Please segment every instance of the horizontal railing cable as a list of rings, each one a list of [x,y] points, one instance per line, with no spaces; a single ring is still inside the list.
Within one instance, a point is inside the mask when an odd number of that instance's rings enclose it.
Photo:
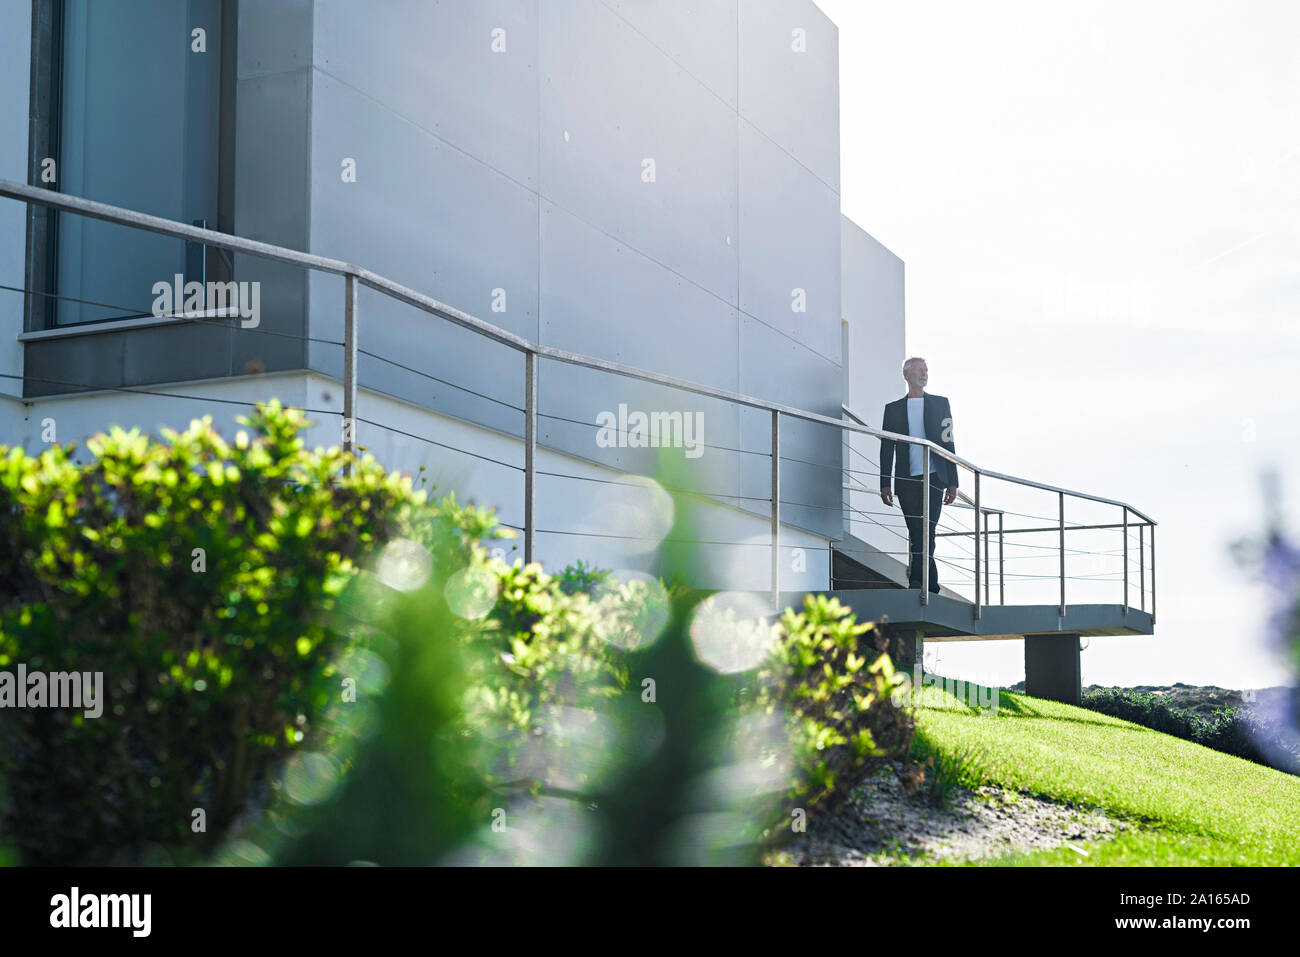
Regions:
[[[500,405],[520,413],[525,413],[525,409],[506,401],[477,391],[407,365],[390,358],[362,349],[358,349],[358,353],[388,364],[466,393]]]
[[[1151,613],[1154,620],[1154,520],[1127,503],[984,469],[927,439],[875,429],[844,407],[835,417],[533,342],[369,270],[350,263],[182,223],[34,186],[0,179],[0,196],[180,239],[219,251],[247,254],[345,278],[344,342],[240,326],[241,331],[340,346],[344,349],[344,410],[300,409],[304,414],[343,416],[344,448],[352,448],[350,423],[354,421],[525,473],[525,555],[532,556],[531,536],[541,532],[535,519],[535,477],[540,476],[641,487],[637,483],[537,469],[535,464],[537,418],[605,429],[597,424],[539,411],[536,399],[536,373],[539,357],[770,413],[772,444],[764,451],[700,443],[703,448],[769,458],[772,469],[772,495],[756,496],[689,489],[664,489],[716,500],[761,503],[770,507],[771,542],[759,544],[772,550],[772,592],[779,591],[778,547],[781,506],[842,513],[850,526],[859,521],[880,526],[902,540],[898,527],[875,516],[895,517],[896,512],[868,512],[852,500],[853,492],[879,494],[877,490],[843,484],[881,477],[880,467],[852,442],[853,435],[922,448],[929,463],[936,457],[975,474],[973,497],[962,491],[950,508],[934,517],[948,545],[973,571],[975,618],[988,598],[993,562],[989,547],[996,535],[999,592],[1007,576],[1002,567],[1008,548],[1013,560],[1035,556],[1015,553],[1014,549],[1055,552],[1061,564],[1056,574],[1031,577],[1060,580],[1059,608],[1066,613],[1066,580],[1114,581],[1112,571],[1067,576],[1067,557],[1114,558],[1113,546],[1102,550],[1066,546],[1064,532],[1123,528],[1128,553],[1122,563],[1127,611],[1129,585],[1137,584],[1140,599],[1145,596],[1146,551],[1150,552]],[[381,354],[357,347],[356,287],[360,285],[522,353],[526,361],[525,407],[459,384]],[[525,463],[523,467],[356,415],[356,357],[360,355],[524,414]],[[778,440],[782,418],[836,428],[850,454],[834,465],[780,452]],[[804,503],[778,493],[781,463],[792,463],[842,472],[840,503],[833,505]],[[1053,494],[1058,502],[1057,515],[1037,515],[989,507],[987,483],[1000,481]],[[79,389],[155,396],[251,407],[255,402],[173,392],[164,389],[74,382],[36,376],[6,375],[12,379]],[[1065,516],[1065,498],[1072,502],[1091,502],[1123,509],[1123,522],[1091,525]],[[1061,540],[1053,547],[1010,539],[1035,532],[1056,532]],[[225,324],[232,328],[235,317],[177,315],[158,318]],[[1004,517],[1044,523],[1042,528],[1003,528]],[[126,307],[67,297],[54,298],[117,311]],[[54,294],[4,285],[5,290],[44,297]],[[966,577],[965,569],[941,556],[930,556]],[[1131,582],[1130,569],[1139,568],[1139,582]],[[860,469],[848,466],[856,458],[869,467]],[[971,509],[971,524],[963,521],[963,509]]]
[[[4,290],[81,304],[95,305],[105,308],[119,309],[129,312],[128,316],[57,325],[54,330],[80,331],[85,334],[98,334],[97,326],[133,319],[146,319],[169,320],[174,322],[219,324],[233,328],[233,323],[240,319],[238,315],[220,316],[208,316],[185,313],[155,313],[150,310],[134,310],[130,307],[114,305],[90,300],[0,284],[0,290]],[[343,347],[344,342],[266,329],[256,326],[241,326],[239,332],[271,336]]]
[[[611,427],[552,413],[546,413],[539,410],[536,417],[560,421],[595,429],[603,429]],[[701,442],[699,447],[713,450],[761,456],[765,458],[770,457],[770,450],[747,450]],[[620,435],[631,435],[635,430],[613,427],[614,431]],[[670,447],[668,446],[641,446],[645,448]]]

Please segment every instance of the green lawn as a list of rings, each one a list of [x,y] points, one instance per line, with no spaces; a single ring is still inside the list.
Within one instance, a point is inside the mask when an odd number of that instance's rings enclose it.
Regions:
[[[1086,857],[1066,847],[1049,852],[1011,855],[985,864],[1129,865],[1300,865],[1300,778],[1096,712],[1002,691],[996,716],[985,715],[934,686],[919,695],[917,744],[947,757],[970,756],[961,780],[967,786],[989,783],[1093,808],[1151,829],[1125,835],[1114,841],[1082,845]]]

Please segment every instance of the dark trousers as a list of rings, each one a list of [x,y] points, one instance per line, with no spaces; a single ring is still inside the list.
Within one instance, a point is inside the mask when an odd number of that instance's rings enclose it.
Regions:
[[[909,588],[922,588],[922,554],[924,545],[923,532],[924,517],[923,482],[919,475],[906,479],[896,479],[896,494],[908,528],[910,557],[909,566]],[[935,529],[938,522],[944,490],[944,486],[936,473],[931,471],[929,489],[929,543],[930,555],[929,588],[932,593],[937,593],[939,589],[935,551]]]

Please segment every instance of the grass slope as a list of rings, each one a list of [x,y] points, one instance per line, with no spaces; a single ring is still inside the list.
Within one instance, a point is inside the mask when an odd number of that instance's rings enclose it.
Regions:
[[[1111,816],[1137,822],[1154,830],[1128,834],[1115,841],[1084,846],[1086,857],[1070,849],[1007,856],[988,863],[1086,865],[1300,865],[1300,778],[1093,711],[1002,691],[996,716],[980,712],[935,685],[917,695],[918,747],[957,768],[956,775],[968,788],[991,783],[1083,806],[1103,808]]]

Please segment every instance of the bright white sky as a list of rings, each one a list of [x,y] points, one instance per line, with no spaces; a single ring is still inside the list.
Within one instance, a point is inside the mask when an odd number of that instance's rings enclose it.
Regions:
[[[931,391],[951,397],[959,452],[989,468],[1131,502],[1159,521],[1158,624],[1155,638],[1095,638],[1083,654],[1084,684],[1205,684],[1256,688],[1286,681],[1286,671],[1261,648],[1265,593],[1231,560],[1228,544],[1263,527],[1262,470],[1276,467],[1284,490],[1300,489],[1300,397],[1300,128],[1300,5],[1291,0],[1021,1],[1017,0],[816,0],[839,28],[843,211],[906,261],[908,352],[928,358]],[[1022,642],[935,645],[941,672],[1008,685],[1023,676]],[[1300,525],[1300,494],[1282,504],[1291,530]]]

